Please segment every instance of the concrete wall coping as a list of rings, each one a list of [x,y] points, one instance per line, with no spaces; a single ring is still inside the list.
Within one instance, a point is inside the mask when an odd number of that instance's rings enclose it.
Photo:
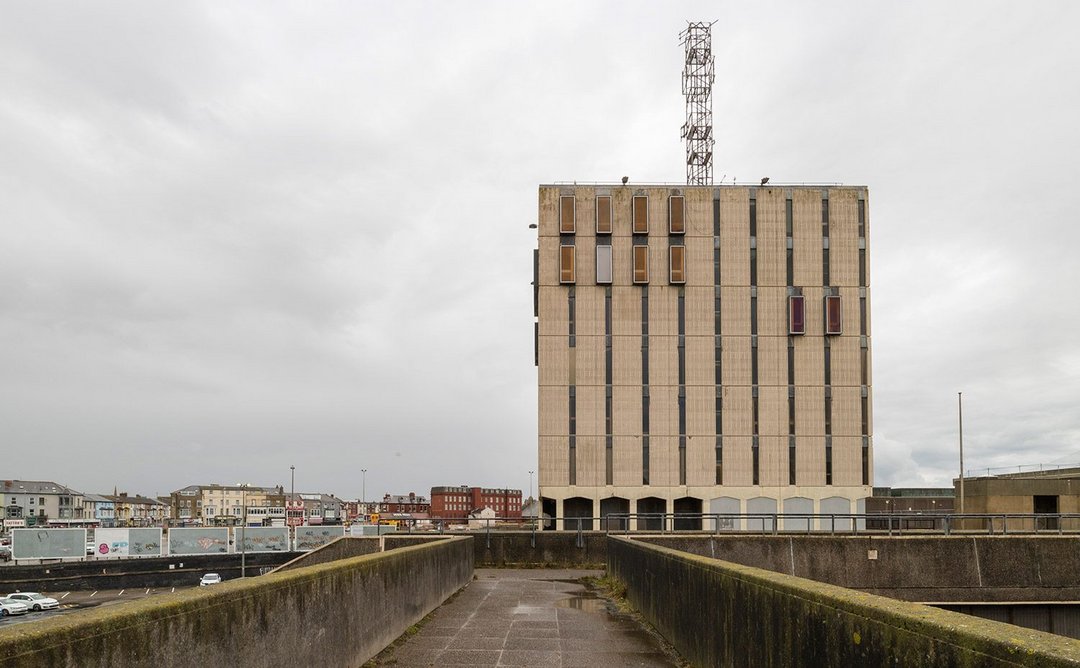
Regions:
[[[135,600],[116,606],[105,606],[72,614],[43,619],[32,624],[19,624],[0,629],[0,659],[17,659],[25,653],[105,636],[158,621],[220,606],[227,606],[238,599],[251,597],[258,593],[284,589],[334,576],[340,572],[348,571],[367,562],[373,563],[406,560],[413,553],[437,548],[446,544],[441,541],[359,556],[243,579],[235,579],[210,587],[203,587]],[[452,541],[472,540],[472,536],[453,537]],[[15,654],[5,653],[14,648]]]
[[[790,595],[810,600],[820,605],[851,613],[891,626],[977,652],[998,660],[1009,661],[1019,665],[1046,665],[1049,660],[1055,665],[1080,665],[1080,640],[1074,639],[914,603],[884,597],[802,578],[688,553],[613,534],[609,539],[633,545],[656,553],[664,558],[692,562],[704,568],[719,571],[725,576]]]

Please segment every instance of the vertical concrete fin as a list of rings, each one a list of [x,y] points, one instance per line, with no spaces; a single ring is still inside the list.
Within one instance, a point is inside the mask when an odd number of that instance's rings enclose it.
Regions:
[[[981,573],[981,568],[979,560],[978,545],[974,537],[971,537],[974,555],[974,559],[975,567],[978,579],[978,586],[981,588],[983,584]]]

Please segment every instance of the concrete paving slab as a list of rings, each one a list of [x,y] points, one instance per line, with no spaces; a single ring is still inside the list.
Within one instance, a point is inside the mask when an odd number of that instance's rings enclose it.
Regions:
[[[668,667],[681,665],[659,642],[626,614],[618,612],[588,591],[578,580],[587,575],[601,576],[603,571],[548,569],[477,569],[475,579],[451,601],[434,612],[414,635],[385,651],[366,665],[401,668],[450,665],[465,666],[511,666],[607,668],[617,666]]]

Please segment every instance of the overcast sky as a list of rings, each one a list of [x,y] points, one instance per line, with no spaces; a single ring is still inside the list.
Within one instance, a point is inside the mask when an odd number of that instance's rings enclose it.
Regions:
[[[533,367],[531,265],[538,184],[559,181],[679,182],[685,179],[679,33],[689,20],[714,20],[716,180],[854,183],[870,187],[876,485],[948,485],[957,468],[957,392],[963,390],[967,468],[1080,463],[1080,310],[1078,302],[1080,111],[1080,4],[1072,2],[622,3],[445,3],[4,2],[0,17],[0,478],[51,479],[84,491],[162,494],[195,482],[284,484],[295,464],[297,489],[368,498],[459,483],[527,489],[536,463],[536,373]]]

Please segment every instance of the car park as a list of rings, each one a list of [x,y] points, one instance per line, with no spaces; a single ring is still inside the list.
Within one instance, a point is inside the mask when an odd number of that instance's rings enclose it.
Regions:
[[[222,579],[220,575],[216,573],[208,573],[203,575],[200,581],[200,586],[208,586],[221,583]]]
[[[29,607],[23,602],[4,597],[5,598],[0,598],[0,616],[5,617],[11,615],[19,615],[29,613]]]
[[[9,595],[7,598],[15,600],[22,603],[28,607],[33,611],[47,610],[59,608],[59,601],[53,598],[47,597],[42,594],[34,592],[16,592]]]

